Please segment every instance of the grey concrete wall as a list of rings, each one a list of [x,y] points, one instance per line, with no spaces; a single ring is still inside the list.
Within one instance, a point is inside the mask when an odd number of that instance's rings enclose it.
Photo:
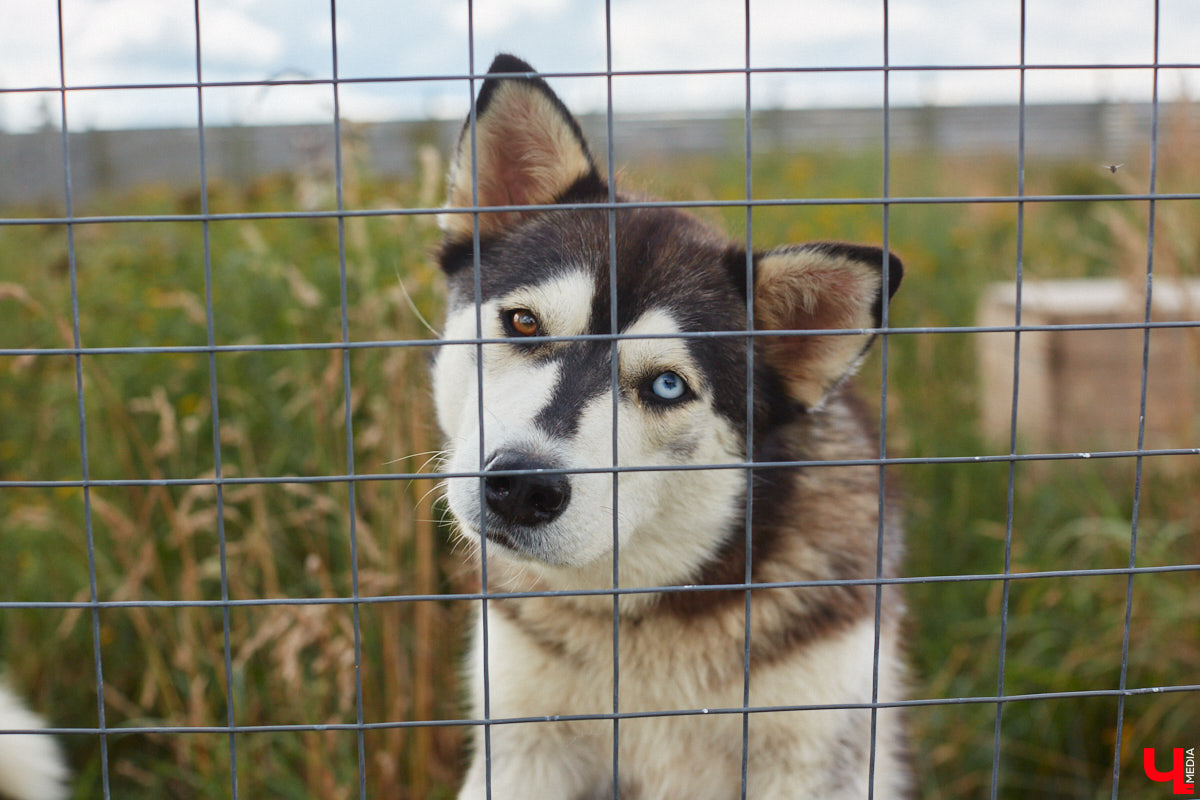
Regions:
[[[82,205],[98,191],[121,190],[155,181],[184,189],[200,185],[199,135],[195,129],[160,130],[86,131],[69,134],[73,199]],[[1059,104],[1026,107],[1026,152],[1032,157],[1066,158],[1083,157],[1102,163],[1129,160],[1149,144],[1152,110],[1150,104]],[[259,127],[214,127],[205,130],[206,167],[210,177],[237,182],[268,174],[303,169],[327,172],[333,169],[334,131],[332,124]],[[1016,153],[1019,121],[1015,105],[893,108],[890,119],[890,145],[895,152],[924,150],[966,153]],[[619,115],[614,121],[614,146],[617,163],[689,153],[723,153],[740,158],[744,148],[744,122],[742,116],[652,115]],[[757,153],[879,148],[883,139],[883,112],[877,109],[817,109],[759,112],[752,120],[753,150]],[[55,129],[29,134],[0,134],[0,203],[38,206],[61,213],[64,194],[61,134]],[[357,146],[347,151],[369,168],[385,175],[410,176],[417,168],[417,148],[428,142],[446,153],[457,135],[459,123],[430,121],[343,124],[343,137],[354,137]],[[603,114],[580,119],[600,158],[607,153],[607,125]],[[1200,124],[1200,104],[1162,104],[1161,118],[1185,117],[1193,125]]]

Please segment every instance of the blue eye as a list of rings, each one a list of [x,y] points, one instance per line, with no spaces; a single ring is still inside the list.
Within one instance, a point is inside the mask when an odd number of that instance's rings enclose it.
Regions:
[[[660,374],[654,379],[651,385],[651,390],[654,396],[662,400],[671,401],[677,400],[683,397],[687,391],[688,387],[684,379],[674,372],[668,371]]]

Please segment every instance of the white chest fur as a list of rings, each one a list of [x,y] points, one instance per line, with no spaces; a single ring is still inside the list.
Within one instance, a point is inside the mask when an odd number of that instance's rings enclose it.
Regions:
[[[611,797],[614,729],[619,737],[618,767],[622,798],[739,798],[743,755],[743,713],[725,713],[743,706],[742,651],[705,624],[678,623],[673,636],[669,625],[621,630],[618,711],[654,715],[610,720],[564,720],[497,724],[490,728],[492,798],[572,798]],[[820,708],[797,711],[750,712],[746,731],[748,798],[865,796],[871,751],[869,709]],[[508,616],[494,611],[488,615],[488,715],[495,720],[613,713],[613,675],[611,621],[605,638],[603,620],[580,626],[579,635],[595,637],[589,645],[567,653],[537,641]],[[827,706],[870,703],[874,654],[874,622],[868,619],[842,632],[798,648],[773,663],[753,665],[749,707]],[[876,790],[884,797],[897,795],[891,747],[896,738],[896,711],[880,710],[876,734]],[[483,717],[483,672],[478,625],[470,669],[475,717]],[[461,797],[483,797],[485,760],[476,756]],[[879,699],[895,699],[898,680],[887,665],[896,662],[883,655]],[[719,639],[727,652],[704,652]],[[881,648],[894,648],[893,638],[885,633]],[[480,730],[475,747],[484,746]]]

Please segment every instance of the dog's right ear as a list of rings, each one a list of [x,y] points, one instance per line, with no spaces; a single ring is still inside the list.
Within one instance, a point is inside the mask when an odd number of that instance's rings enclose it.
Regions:
[[[541,77],[488,77],[484,82],[475,105],[475,170],[472,157],[471,121],[469,116],[458,142],[449,173],[447,209],[473,208],[476,188],[479,207],[551,204],[582,178],[598,179],[595,165],[577,121]],[[445,213],[439,219],[448,241],[468,241],[473,235],[473,222],[471,213]],[[496,234],[520,221],[524,211],[479,213],[480,236]],[[512,55],[499,54],[489,68],[489,75],[500,73],[533,73],[533,67]]]
[[[754,297],[756,324],[759,330],[824,330],[877,328],[881,325],[883,307],[897,290],[904,272],[900,258],[877,247],[825,242],[782,248],[758,255],[755,260],[755,282]],[[810,333],[796,336],[764,336],[761,343],[765,359],[779,374],[792,398],[804,408],[817,408],[832,389],[854,372],[875,336],[866,332],[823,335]],[[888,262],[886,286],[882,264]]]

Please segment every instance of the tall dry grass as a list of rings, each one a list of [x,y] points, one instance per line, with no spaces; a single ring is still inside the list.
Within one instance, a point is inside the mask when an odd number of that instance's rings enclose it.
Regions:
[[[361,668],[356,676],[353,612],[341,604],[236,606],[229,614],[230,674],[225,675],[223,614],[213,609],[181,606],[103,609],[98,620],[108,726],[218,726],[227,724],[227,677],[233,681],[233,717],[238,725],[354,723],[359,678],[366,722],[449,719],[459,714],[454,662],[461,612],[440,602],[392,602],[360,606]],[[232,599],[350,597],[349,494],[354,493],[358,588],[362,596],[435,594],[464,579],[445,563],[431,481],[226,485],[220,503],[213,485],[98,487],[89,492],[98,597],[105,601],[214,600],[222,595],[217,516],[222,513],[228,594]],[[342,475],[347,469],[342,350],[221,354],[216,359],[223,477]],[[211,478],[215,475],[208,362],[204,354],[84,357],[83,372],[91,475],[96,478]],[[338,341],[340,333],[336,226],[321,221],[213,223],[210,227],[217,342],[223,343]],[[82,341],[86,345],[201,344],[205,336],[202,233],[197,224],[79,226],[75,231]],[[347,219],[345,237],[350,333],[354,340],[428,339],[423,319],[437,320],[440,289],[428,256],[436,235],[427,218]],[[439,443],[427,386],[428,347],[355,350],[351,355],[351,414],[356,472],[427,472]],[[64,488],[0,492],[0,531],[10,567],[0,596],[10,601],[89,600],[83,494]],[[80,462],[74,410],[73,363],[66,357],[32,356],[2,360],[0,472],[8,480],[78,479]],[[97,725],[89,610],[6,612],[0,620],[0,639],[11,675],[61,727]],[[354,733],[307,731],[236,738],[238,781],[244,796],[356,797],[358,749]],[[59,228],[5,229],[9,258],[0,282],[8,347],[70,347],[72,328],[63,236]],[[227,794],[232,781],[228,741],[224,736],[151,734],[109,737],[109,767],[114,796],[212,797]],[[431,798],[452,782],[461,737],[457,728],[393,727],[366,735],[366,781],[374,792],[396,797]],[[329,208],[333,186],[328,175],[312,173],[258,182],[244,191],[217,184],[211,203],[243,208]],[[422,183],[396,187],[365,178],[353,140],[346,149],[345,200],[348,207],[428,205],[441,180],[441,167],[427,162]],[[97,737],[67,737],[81,798],[96,795],[100,769]],[[166,190],[152,189],[116,202],[127,208],[172,201]],[[195,195],[175,199],[181,211],[197,210]]]

